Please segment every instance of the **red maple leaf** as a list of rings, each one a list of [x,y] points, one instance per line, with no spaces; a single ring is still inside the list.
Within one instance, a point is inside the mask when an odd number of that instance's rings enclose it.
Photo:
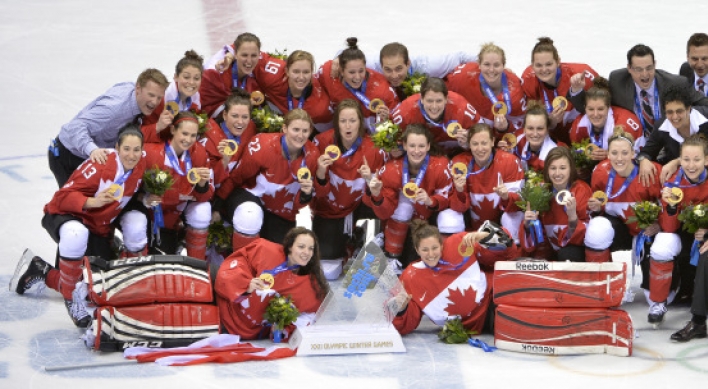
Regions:
[[[497,220],[499,217],[499,211],[497,207],[495,207],[494,201],[486,198],[485,198],[476,205],[472,204],[472,211],[480,217],[477,219],[480,223],[486,220]]]
[[[463,318],[467,317],[479,305],[475,302],[476,296],[476,291],[469,285],[465,290],[461,291],[457,288],[455,289],[449,289],[449,294],[448,299],[451,301],[445,309],[449,316],[460,316]]]

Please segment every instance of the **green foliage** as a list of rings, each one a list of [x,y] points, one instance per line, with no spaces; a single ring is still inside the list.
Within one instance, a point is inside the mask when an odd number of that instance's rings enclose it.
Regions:
[[[299,315],[299,311],[292,302],[291,297],[285,297],[277,295],[272,298],[269,303],[264,314],[263,318],[276,329],[282,329],[296,321]]]
[[[658,219],[659,214],[662,208],[656,202],[648,201],[642,201],[636,203],[631,206],[634,209],[635,215],[631,216],[627,219],[627,223],[632,223],[637,222],[639,228],[644,229],[655,223]]]
[[[159,196],[163,196],[165,192],[169,190],[174,184],[174,179],[169,171],[160,169],[156,164],[154,167],[145,171],[142,180],[143,188],[144,186],[146,192]]]
[[[427,75],[415,72],[411,75],[407,76],[401,84],[401,86],[406,97],[409,97],[417,93],[420,93],[422,83],[427,77]]]
[[[550,202],[553,198],[553,194],[550,189],[550,185],[541,181],[534,179],[528,179],[525,183],[519,194],[522,200],[516,202],[516,205],[520,208],[526,211],[527,203],[529,203],[532,211],[544,212],[550,210]]]
[[[281,51],[279,49],[275,49],[274,52],[268,52],[268,55],[271,57],[280,59],[284,61],[287,61],[288,57],[288,53],[287,55],[288,49],[286,48]]]
[[[214,222],[209,225],[208,230],[207,247],[214,247],[217,251],[222,252],[232,252],[232,242],[233,228],[225,226],[222,222]]]
[[[708,228],[708,205],[704,204],[699,204],[695,205],[691,204],[682,210],[678,217],[678,218],[683,224],[683,230],[693,234],[699,229],[704,228]]]
[[[389,120],[376,125],[376,133],[372,136],[372,140],[375,146],[388,152],[398,147],[398,141],[402,134],[398,125]]]
[[[254,108],[251,113],[252,119],[256,125],[259,133],[276,133],[281,132],[284,121],[283,117],[274,112],[266,103],[260,108]]]
[[[441,330],[438,334],[438,338],[445,343],[450,344],[455,344],[466,343],[471,335],[475,335],[477,332],[469,330],[463,327],[462,320],[458,317],[447,321],[446,322]]]

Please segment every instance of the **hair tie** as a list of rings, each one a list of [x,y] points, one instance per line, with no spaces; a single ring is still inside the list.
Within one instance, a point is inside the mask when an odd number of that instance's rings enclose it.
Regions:
[[[182,117],[172,123],[176,127],[181,122],[186,121],[190,121],[198,124],[199,123],[197,119],[193,117],[189,116],[184,116],[186,117]]]

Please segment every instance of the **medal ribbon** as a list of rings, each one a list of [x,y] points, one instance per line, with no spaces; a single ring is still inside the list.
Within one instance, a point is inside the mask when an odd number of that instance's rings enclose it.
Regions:
[[[427,169],[429,161],[430,156],[427,154],[415,179],[415,183],[417,187],[420,187],[420,183],[421,183]],[[402,182],[404,187],[409,181],[409,166],[407,155],[403,160],[403,172],[402,176],[403,176]]]
[[[427,264],[424,265],[435,272],[442,270],[447,270],[454,271],[459,269],[466,264],[469,260],[470,256],[466,256],[460,264],[456,265],[452,265],[452,263],[441,258],[436,266],[430,268]]]
[[[547,93],[545,88],[541,87],[543,88],[542,90],[544,99],[544,103],[549,114],[550,113],[554,110],[553,109],[552,102],[550,101]],[[559,85],[559,81],[561,77],[561,72],[560,67],[558,67],[556,73],[556,88],[553,89],[554,96],[554,100],[558,95],[557,94],[557,88]],[[541,83],[543,83],[542,80]]]
[[[182,105],[180,97],[181,95],[178,89],[176,98],[174,101],[179,107],[180,111],[188,111],[191,106],[192,102],[192,98],[191,97],[187,97],[185,101],[185,105]],[[179,83],[175,82],[176,86],[179,85],[177,84]]]
[[[419,100],[418,103],[419,108],[422,115],[428,124],[443,129],[445,132],[448,124],[449,125],[450,123],[457,122],[457,120],[451,120],[450,122],[446,123],[443,121],[442,123],[438,123],[429,117],[424,108],[422,102],[422,100]],[[442,117],[444,118],[444,110],[443,113]]]
[[[286,271],[293,270],[300,268],[300,265],[296,265],[288,266],[287,263],[287,258],[286,260],[274,268],[273,269],[265,270],[261,273],[266,274],[264,273],[270,274],[274,276],[278,274]]]
[[[470,338],[469,338],[467,342],[470,345],[477,348],[481,348],[484,352],[492,352],[498,349],[494,346],[490,346],[485,342],[480,339]]]
[[[616,171],[612,168],[611,170],[605,192],[607,195],[609,200],[613,199],[621,195],[626,190],[638,173],[638,166],[635,165],[631,173],[627,178],[620,188],[616,193],[612,194],[611,193],[614,181],[616,175]]]
[[[501,78],[502,87],[502,91],[503,97],[508,108],[507,113],[510,114],[512,109],[511,101],[506,73],[502,73]],[[498,100],[490,87],[482,75],[481,73],[479,76],[480,83],[485,93],[489,99],[494,106],[498,101]]]
[[[688,181],[690,185],[680,185],[680,181],[681,182],[685,176],[685,174],[682,168],[683,167],[679,167],[678,173],[673,183],[666,183],[665,186],[671,188],[677,187],[680,188],[685,188],[694,187],[701,184],[705,182],[707,173],[705,168],[698,178],[698,182],[694,183],[690,183],[690,182],[686,176],[686,181]]]
[[[246,86],[248,78],[252,75],[247,75],[247,76],[243,78],[243,80],[239,86],[238,74],[237,61],[234,60],[234,62],[232,66],[232,86],[235,87],[239,87],[245,90],[246,90]]]
[[[168,158],[170,162],[171,167],[181,176],[185,176],[187,171],[191,170],[192,166],[191,158],[188,150],[184,150],[184,155],[183,157],[185,166],[185,170],[182,170],[179,160],[176,156],[176,154],[173,149],[169,142],[166,142],[165,147],[165,153]]]
[[[284,153],[287,159],[288,163],[288,169],[289,169],[294,180],[296,181],[298,180],[296,175],[292,174],[292,169],[291,165],[292,161],[290,159],[290,153],[289,153],[285,137],[285,135],[281,135],[281,146]],[[305,148],[303,146],[302,151],[302,159],[301,163],[300,168],[305,167],[306,167]]]
[[[656,80],[654,80],[653,107],[653,111],[652,113],[654,117],[655,123],[658,123],[661,117],[661,113],[659,105],[659,100],[658,89],[656,86]],[[645,136],[649,136],[644,129],[646,128],[646,123],[643,114],[642,107],[639,96],[635,92],[635,107],[634,109],[635,113],[642,123],[642,126]]]
[[[695,266],[697,266],[699,260],[700,254],[699,250],[700,246],[700,242],[698,240],[694,240],[694,241],[691,248],[690,257],[690,265]]]
[[[351,148],[341,155],[341,157],[348,157],[352,155],[357,151],[360,146],[362,142],[362,138],[360,137],[359,136],[353,144]]]
[[[475,164],[474,156],[471,160],[468,166],[468,170],[467,177],[471,175],[476,175],[481,173],[487,169],[491,164],[494,158],[494,151],[491,152],[490,159],[489,159],[487,164],[476,171],[473,171]]]
[[[605,148],[603,146],[604,136],[603,132],[597,133],[594,130],[594,126],[590,128],[589,132],[589,136],[592,143],[597,146],[601,148]]]
[[[348,91],[352,93],[358,100],[360,100],[363,105],[368,108],[370,104],[370,100],[365,94],[367,87],[367,82],[368,81],[364,80],[359,90],[353,88],[344,81],[342,83]]]
[[[311,85],[305,88],[305,90],[303,90],[302,94],[298,100],[298,104],[297,108],[298,108],[302,109],[304,105],[308,92],[308,88],[311,88]],[[288,111],[290,111],[294,109],[293,101],[293,97],[291,93],[290,88],[288,88],[287,93]]]
[[[637,239],[635,245],[635,261],[634,266],[639,265],[639,262],[641,262],[641,259],[644,252],[645,244],[653,241],[652,237],[645,235],[643,228],[637,236]],[[634,267],[633,270],[634,272]]]
[[[221,128],[227,138],[227,139],[235,141],[240,147],[240,136],[234,136],[228,129],[225,122],[222,122],[220,125]]]

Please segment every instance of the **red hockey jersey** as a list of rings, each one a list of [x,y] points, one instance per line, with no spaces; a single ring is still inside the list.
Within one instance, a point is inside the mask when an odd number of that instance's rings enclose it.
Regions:
[[[591,143],[599,144],[602,149],[608,150],[608,142],[614,131],[614,126],[622,126],[626,132],[630,133],[635,141],[634,152],[638,152],[644,141],[642,128],[638,119],[634,113],[623,108],[615,106],[609,108],[607,120],[601,135],[596,138],[593,136]],[[571,142],[577,143],[589,138],[592,130],[592,124],[586,115],[580,115],[573,122],[570,134],[570,138]]]
[[[195,93],[188,101],[188,105],[183,104],[180,100],[176,82],[172,81],[166,89],[164,98],[160,101],[158,105],[149,116],[143,118],[141,126],[141,130],[143,133],[145,143],[163,143],[168,140],[171,136],[169,128],[164,129],[158,134],[156,130],[156,124],[164,109],[166,100],[176,102],[179,106],[180,111],[191,111],[199,113],[201,110],[200,92]]]
[[[121,199],[99,208],[87,209],[82,208],[89,197],[93,197],[110,187],[113,183],[123,177],[125,173],[123,166],[115,150],[110,150],[105,164],[94,163],[89,160],[84,161],[72,174],[65,185],[55,193],[52,199],[44,208],[44,213],[55,214],[67,214],[80,218],[91,233],[102,236],[108,236],[112,231],[111,224],[138,189],[141,183],[146,164],[145,158],[141,158],[140,162],[133,169],[130,175],[121,186],[123,190],[123,195]]]
[[[218,146],[221,141],[227,139],[227,135],[219,124],[213,119],[209,119],[207,126],[208,129],[203,138],[199,141],[204,147],[209,158],[210,166],[214,173],[214,180],[216,188],[220,187],[223,182],[228,178],[229,174],[233,169],[242,156],[247,145],[256,134],[257,130],[254,122],[250,120],[247,127],[238,139],[235,139],[239,146],[235,154],[231,156],[227,167],[224,165],[222,156],[218,150]]]
[[[205,69],[199,91],[201,98],[202,108],[211,118],[216,111],[225,101],[231,93],[232,88],[239,87],[249,92],[253,92],[261,89],[252,74],[239,80],[234,80],[233,75],[235,61],[231,66],[222,73],[214,69]],[[270,58],[267,53],[261,52],[259,58],[256,68],[263,68]]]

